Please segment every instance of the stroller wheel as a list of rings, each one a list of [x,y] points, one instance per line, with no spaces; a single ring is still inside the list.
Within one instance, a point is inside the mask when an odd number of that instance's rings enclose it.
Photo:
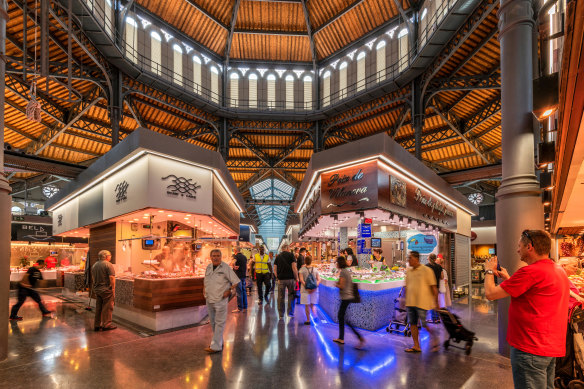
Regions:
[[[449,341],[450,340],[447,340],[443,343],[444,349],[448,349],[450,344]]]
[[[386,327],[386,332],[391,333],[390,327],[388,327],[390,326]]]

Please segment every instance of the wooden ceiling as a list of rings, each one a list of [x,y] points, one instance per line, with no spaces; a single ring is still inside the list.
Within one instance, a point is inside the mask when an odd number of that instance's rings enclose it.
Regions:
[[[50,129],[61,129],[81,96],[87,96],[98,87],[95,81],[105,76],[78,43],[73,43],[73,58],[76,77],[72,82],[74,93],[70,96],[67,87],[67,33],[51,21],[50,59],[53,75],[47,79],[36,75],[34,58],[38,59],[38,29],[34,21],[34,1],[28,1],[28,18],[24,29],[23,0],[13,0],[9,3],[6,50],[8,60],[5,112],[5,142],[16,148],[35,153],[35,146]],[[498,89],[452,90],[437,90],[426,109],[422,135],[422,160],[439,172],[453,171],[499,163],[501,158],[500,93]],[[230,54],[235,59],[291,61],[312,61],[310,44],[302,1],[240,0]],[[274,158],[289,150],[289,146],[300,139],[300,144],[288,154],[273,174],[294,184],[301,181],[315,146],[310,138],[302,138],[316,123],[228,119],[226,124],[257,146],[256,150],[239,137],[230,138],[227,163],[235,181],[243,187],[263,171],[261,158]],[[329,57],[377,27],[400,15],[395,2],[388,0],[307,0],[306,5],[318,60]],[[123,106],[120,134],[121,139],[140,125],[165,134],[185,138],[208,120],[219,123],[221,119],[194,106],[124,76],[124,87],[142,91],[142,94],[130,94]],[[235,0],[139,0],[135,2],[219,55],[224,56]],[[414,133],[411,114],[403,102],[389,103],[390,95],[362,102],[320,122],[323,128],[342,129],[348,138],[341,135],[327,138],[324,147],[329,148],[360,137],[395,130],[394,139],[414,153]],[[88,164],[111,149],[111,125],[108,100],[102,99],[89,108],[82,117],[57,136],[51,144],[36,153],[40,156],[60,161]],[[475,77],[489,75],[499,79],[499,44],[497,38],[497,6],[491,12],[438,70],[432,81],[438,83],[451,77]],[[37,81],[44,111],[41,124],[26,119],[25,110],[29,100],[28,87],[33,80]],[[219,147],[217,136],[207,133],[187,140],[193,144],[216,151]],[[10,177],[12,181],[28,177],[34,173],[16,173]],[[410,86],[406,85],[393,94],[402,95],[410,93]],[[462,138],[452,128],[452,124],[465,131]],[[407,11],[412,5],[407,1],[401,1],[401,7]],[[22,72],[23,55],[27,58],[27,73]],[[98,56],[97,50],[89,45],[90,52]],[[25,30],[27,45],[23,44]]]

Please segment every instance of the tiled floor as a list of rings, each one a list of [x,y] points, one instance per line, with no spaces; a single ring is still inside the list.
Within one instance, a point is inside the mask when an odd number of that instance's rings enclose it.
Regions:
[[[44,295],[48,307],[56,312],[55,319],[42,318],[35,304],[29,300],[20,311],[24,321],[11,324],[9,339],[9,358],[0,364],[0,387],[35,388],[276,388],[360,388],[512,388],[512,378],[509,360],[497,354],[496,305],[477,298],[472,299],[472,306],[458,305],[454,308],[464,319],[465,324],[478,333],[479,340],[475,345],[471,356],[466,356],[462,350],[451,349],[433,353],[428,350],[428,334],[423,332],[423,353],[411,355],[402,351],[411,344],[411,338],[387,334],[384,329],[377,332],[363,331],[368,342],[365,350],[354,349],[356,341],[349,330],[346,335],[346,343],[343,347],[331,341],[339,331],[320,311],[318,322],[313,326],[304,326],[304,306],[296,306],[296,318],[279,321],[274,303],[258,307],[254,301],[246,314],[229,314],[225,335],[225,348],[222,353],[209,356],[203,350],[211,339],[210,329],[207,325],[151,336],[120,324],[116,331],[95,333],[91,330],[93,314],[82,309],[83,305]]]

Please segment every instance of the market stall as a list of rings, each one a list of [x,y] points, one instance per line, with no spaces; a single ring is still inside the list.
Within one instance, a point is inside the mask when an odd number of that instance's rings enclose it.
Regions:
[[[351,269],[353,276],[353,282],[357,282],[360,291],[361,303],[357,304],[350,304],[347,315],[351,318],[351,323],[357,327],[373,331],[380,329],[388,324],[392,315],[392,310],[387,307],[392,307],[405,281],[405,274],[403,270],[376,271]],[[319,287],[319,305],[334,322],[338,322],[337,315],[341,302],[336,284],[338,280],[338,271],[330,265],[322,265],[317,267],[321,278],[321,283]]]
[[[243,202],[221,156],[217,153],[148,130],[138,129],[84,172],[49,205],[54,217],[53,229],[56,235],[69,236],[88,233],[90,239],[88,267],[95,263],[101,250],[108,250],[113,254],[112,263],[116,270],[116,303],[113,315],[154,331],[160,331],[198,323],[206,316],[205,300],[203,296],[203,278],[211,250],[220,249],[224,261],[231,262],[232,247],[237,244],[239,233],[239,218]],[[67,287],[72,293],[78,288],[79,280],[76,276],[66,278]]]
[[[359,287],[364,293],[364,302],[348,308],[349,319],[363,328],[375,330],[388,323],[393,309],[393,301],[402,286],[407,253],[414,250],[421,254],[422,263],[426,262],[429,254],[442,254],[452,290],[469,286],[471,281],[470,255],[471,217],[479,212],[477,207],[385,134],[379,134],[328,150],[313,154],[306,174],[298,193],[294,210],[300,214],[299,244],[316,248],[316,255],[325,263],[334,264],[335,258],[347,248],[352,249],[358,263],[357,269],[351,268]],[[330,317],[335,318],[339,303],[338,291],[325,275],[321,290],[320,304]]]

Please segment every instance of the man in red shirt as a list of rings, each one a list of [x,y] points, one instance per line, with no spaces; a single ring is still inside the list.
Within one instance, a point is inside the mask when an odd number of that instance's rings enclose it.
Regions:
[[[518,244],[518,251],[521,260],[528,264],[519,269],[510,277],[506,269],[497,270],[497,257],[485,261],[485,290],[487,299],[494,300],[511,296],[511,303],[509,308],[507,340],[511,348],[511,363],[515,388],[528,389],[554,389],[555,357],[565,356],[569,298],[569,281],[563,269],[550,259],[551,239],[547,232],[540,230],[524,230]],[[497,287],[494,281],[495,274],[505,280]]]

